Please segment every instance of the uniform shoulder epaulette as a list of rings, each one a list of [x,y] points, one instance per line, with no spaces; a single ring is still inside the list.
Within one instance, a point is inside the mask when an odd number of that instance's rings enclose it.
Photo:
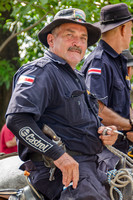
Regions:
[[[38,67],[42,68],[46,66],[47,64],[52,62],[49,58],[43,57],[37,60],[36,61],[35,66]]]
[[[29,62],[23,65],[18,69],[17,73],[19,73],[24,71],[28,68],[36,65],[36,64],[40,59],[39,57],[39,59]]]
[[[34,66],[42,68],[47,64],[51,62],[51,60],[45,57],[40,57],[42,58],[39,58],[33,61],[27,63],[23,65],[20,69],[23,68],[23,69]]]
[[[104,51],[100,49],[99,49],[95,52],[95,56],[94,57],[98,59],[101,59]]]
[[[85,59],[84,65],[86,63],[90,63],[94,58],[97,59],[101,59],[103,54],[103,50],[101,49],[96,49],[90,53],[87,58],[88,59]],[[85,67],[83,64],[83,68],[82,71],[83,71]]]

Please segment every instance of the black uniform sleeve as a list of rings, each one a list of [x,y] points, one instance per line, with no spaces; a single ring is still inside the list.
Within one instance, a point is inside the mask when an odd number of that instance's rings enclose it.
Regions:
[[[31,114],[19,113],[15,113],[17,114],[11,114],[7,116],[6,122],[7,126],[19,140],[22,143],[30,149],[39,153],[41,153],[53,159],[53,160],[57,160],[60,156],[64,154],[64,150],[60,147],[58,146],[50,139],[43,133],[34,120]]]

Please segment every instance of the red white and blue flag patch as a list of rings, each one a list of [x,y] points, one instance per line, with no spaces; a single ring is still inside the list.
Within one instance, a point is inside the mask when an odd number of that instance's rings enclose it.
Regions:
[[[27,75],[21,75],[18,80],[17,84],[26,83],[24,84],[32,85],[35,79],[35,77]]]
[[[91,67],[93,68],[89,68],[88,73],[88,75],[93,74],[101,75],[101,69],[95,68]]]

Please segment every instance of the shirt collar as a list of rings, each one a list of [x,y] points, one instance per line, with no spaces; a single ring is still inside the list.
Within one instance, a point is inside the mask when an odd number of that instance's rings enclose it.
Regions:
[[[126,71],[127,65],[127,60],[122,54],[118,54],[112,47],[103,40],[101,39],[99,43],[99,44],[104,50],[106,52],[110,55],[111,55],[112,58],[116,59],[116,61],[118,62],[119,60],[120,64],[119,67],[122,68],[120,67],[124,66],[123,69],[124,67]],[[119,58],[117,59],[115,58]],[[123,66],[122,64],[123,62]]]
[[[67,62],[63,59],[50,51],[46,51],[45,54],[45,56],[49,58],[55,62],[59,64],[65,65]]]
[[[45,56],[49,58],[53,61],[64,66],[64,68],[70,72],[71,72],[71,74],[75,75],[77,78],[77,75],[83,76],[84,75],[77,70],[78,69],[73,70],[69,64],[63,59],[50,51],[46,51],[45,54]]]
[[[99,44],[104,50],[105,51],[114,58],[117,58],[119,55],[110,45],[103,40],[101,39],[99,43]]]

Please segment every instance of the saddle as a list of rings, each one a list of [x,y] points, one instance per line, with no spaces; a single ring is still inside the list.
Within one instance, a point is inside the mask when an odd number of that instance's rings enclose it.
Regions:
[[[18,190],[8,189],[0,190],[0,197],[7,198],[5,199],[12,200],[45,200],[43,196],[42,195],[38,193],[38,196],[35,192],[35,190],[34,192],[28,184],[27,186],[26,186],[23,188]]]

